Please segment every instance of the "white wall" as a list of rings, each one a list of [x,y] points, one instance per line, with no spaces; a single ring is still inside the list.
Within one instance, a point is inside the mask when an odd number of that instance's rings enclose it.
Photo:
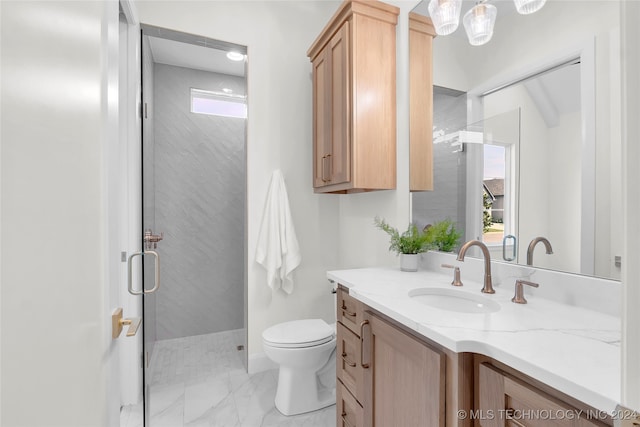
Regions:
[[[110,336],[110,314],[116,293],[107,284],[118,275],[112,255],[113,243],[107,236],[112,212],[106,209],[111,190],[108,178],[107,160],[116,152],[108,143],[117,139],[117,61],[118,2],[41,2],[3,1],[1,30],[2,94],[1,158],[2,246],[2,383],[1,424],[8,426],[82,426],[113,425],[117,423],[118,388],[114,379],[115,365],[111,363],[115,349]]]
[[[559,256],[546,256],[542,247],[536,249],[534,265],[546,266],[555,270],[575,272],[580,272],[581,232],[581,155],[581,117],[580,112],[561,115],[557,126],[548,129],[548,163],[549,181],[547,190],[548,198],[548,237],[552,244],[554,253]],[[596,206],[603,204],[596,202]]]

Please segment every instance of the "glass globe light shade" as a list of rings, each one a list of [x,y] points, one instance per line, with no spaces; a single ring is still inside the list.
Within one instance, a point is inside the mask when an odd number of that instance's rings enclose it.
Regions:
[[[495,6],[488,4],[478,4],[464,14],[463,22],[470,44],[476,46],[482,45],[486,43],[492,38],[494,26],[497,14],[497,9]]]
[[[546,0],[514,0],[515,5],[518,12],[519,13],[524,15],[529,14],[536,12],[542,8],[546,2]]]
[[[437,34],[442,35],[447,35],[452,33],[457,29],[459,22],[462,0],[430,0],[428,9]]]

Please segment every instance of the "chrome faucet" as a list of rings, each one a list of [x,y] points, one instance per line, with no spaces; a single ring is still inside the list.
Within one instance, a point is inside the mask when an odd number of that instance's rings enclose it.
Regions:
[[[481,292],[491,294],[496,293],[492,285],[490,255],[489,250],[485,244],[477,240],[470,240],[463,245],[460,249],[457,259],[459,261],[463,261],[467,250],[472,246],[479,246],[483,254],[485,266],[484,277],[484,285]]]
[[[533,265],[533,254],[535,246],[540,242],[544,244],[546,248],[546,254],[553,254],[552,246],[547,238],[543,237],[535,237],[530,243],[527,250],[527,265]]]

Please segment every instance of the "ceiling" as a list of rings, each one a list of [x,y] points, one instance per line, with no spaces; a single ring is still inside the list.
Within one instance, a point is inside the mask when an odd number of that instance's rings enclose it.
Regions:
[[[171,40],[164,38],[149,36],[149,39],[154,62],[164,64],[213,72],[229,75],[245,77],[245,61],[231,61],[226,57],[227,51],[209,47],[205,47]]]

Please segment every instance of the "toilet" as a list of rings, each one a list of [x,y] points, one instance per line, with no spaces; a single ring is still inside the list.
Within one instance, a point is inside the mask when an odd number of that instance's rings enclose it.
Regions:
[[[335,404],[336,377],[335,370],[336,334],[335,323],[331,325],[320,319],[306,319],[280,323],[265,330],[262,335],[264,351],[267,357],[279,365],[279,374],[275,402],[276,408],[283,414],[289,416],[314,411]]]

